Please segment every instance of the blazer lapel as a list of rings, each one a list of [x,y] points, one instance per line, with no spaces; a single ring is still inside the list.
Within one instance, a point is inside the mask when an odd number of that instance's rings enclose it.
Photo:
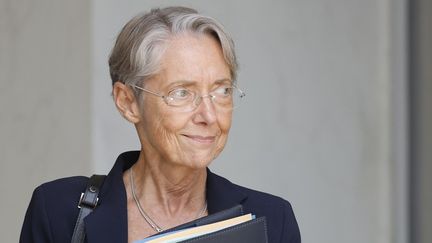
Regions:
[[[111,242],[117,242],[119,243],[128,241],[127,212],[127,200],[125,188],[123,181],[123,172],[133,165],[138,157],[139,152],[131,152],[129,153],[125,153],[119,156],[114,166],[106,178],[100,193],[100,203],[96,209],[89,215],[85,219],[85,224],[87,240],[88,243]]]
[[[226,179],[217,175],[213,173],[207,168],[207,175],[206,194],[208,206],[209,215],[235,206],[243,203],[247,199],[247,195],[241,191],[238,187]]]

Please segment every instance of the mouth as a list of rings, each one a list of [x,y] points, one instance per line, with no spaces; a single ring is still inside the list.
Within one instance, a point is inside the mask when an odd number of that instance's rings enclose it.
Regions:
[[[210,144],[214,142],[216,137],[214,136],[205,136],[195,135],[191,135],[181,134],[185,137],[195,142],[203,144]]]

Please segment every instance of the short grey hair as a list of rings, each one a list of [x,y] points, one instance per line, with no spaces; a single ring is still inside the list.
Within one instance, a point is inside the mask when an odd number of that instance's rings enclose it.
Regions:
[[[213,18],[199,14],[196,10],[184,7],[168,7],[166,8],[156,8],[147,13],[141,14],[131,19],[123,28],[119,34],[109,57],[109,65],[112,84],[119,81],[126,84],[132,85],[136,85],[140,82],[157,74],[160,68],[160,62],[166,47],[166,43],[174,36],[185,33],[190,33],[207,34],[214,37],[220,44],[224,58],[230,70],[232,81],[236,80],[238,66],[233,41],[222,25]]]

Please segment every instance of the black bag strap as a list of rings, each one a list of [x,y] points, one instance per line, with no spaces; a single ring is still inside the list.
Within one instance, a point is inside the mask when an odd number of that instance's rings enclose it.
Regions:
[[[102,185],[106,176],[104,175],[92,175],[89,180],[86,188],[85,192],[81,193],[80,199],[78,203],[78,207],[80,210],[75,226],[72,238],[71,243],[83,243],[85,238],[84,225],[84,218],[93,211],[96,207],[98,203],[99,198],[98,197],[99,192]]]

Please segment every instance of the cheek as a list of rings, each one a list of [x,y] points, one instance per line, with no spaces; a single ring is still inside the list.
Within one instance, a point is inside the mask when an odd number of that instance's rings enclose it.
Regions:
[[[222,135],[227,135],[231,127],[232,121],[232,112],[230,112],[228,113],[219,115],[218,117],[218,121],[219,125]]]
[[[178,130],[180,129],[181,125],[178,119],[169,114],[170,113],[163,109],[163,104],[155,102],[149,102],[154,100],[148,100],[142,108],[141,119],[142,121],[141,126],[144,144],[149,144],[155,148],[166,148],[168,144],[169,144],[174,142],[173,137]]]
[[[218,116],[218,121],[220,132],[220,137],[218,142],[218,146],[217,149],[219,153],[222,150],[226,143],[228,137],[229,131],[231,127],[232,119],[232,115],[230,112],[229,114],[223,115],[222,114],[219,118]]]
[[[169,148],[178,147],[177,134],[186,126],[188,119],[183,116],[178,114],[174,116],[172,112],[166,111],[168,112],[162,112],[156,115],[151,115],[154,117],[158,117],[158,119],[153,119],[152,131],[150,131],[153,135],[154,138],[161,147]]]
[[[180,131],[187,125],[189,118],[189,116],[175,113],[170,111],[161,112],[161,113],[157,115],[161,118],[157,120],[157,125],[161,131],[172,134],[176,134]]]

